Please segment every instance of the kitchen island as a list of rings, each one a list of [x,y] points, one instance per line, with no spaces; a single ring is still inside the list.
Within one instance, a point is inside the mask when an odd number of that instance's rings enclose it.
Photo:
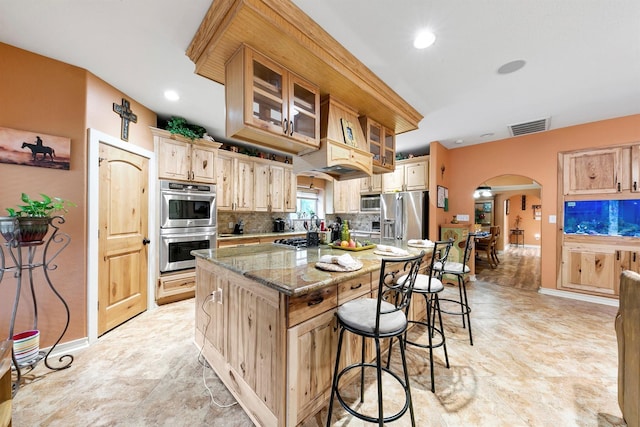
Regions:
[[[337,327],[334,314],[340,304],[355,298],[376,296],[381,257],[371,249],[349,253],[364,265],[360,270],[352,272],[330,272],[317,269],[315,265],[322,255],[343,255],[345,251],[326,246],[297,250],[269,244],[193,251],[196,258],[196,322],[195,341],[204,356],[256,425],[265,426],[296,426],[323,409],[328,402],[337,344]],[[351,336],[345,343],[341,364],[347,365],[360,358],[360,340]],[[415,298],[410,317],[425,316],[425,307]],[[366,347],[367,358],[373,359],[373,348]],[[420,250],[410,248],[415,254]]]

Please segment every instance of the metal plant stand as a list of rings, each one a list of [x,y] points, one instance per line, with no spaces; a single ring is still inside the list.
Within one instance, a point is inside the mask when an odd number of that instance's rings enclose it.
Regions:
[[[64,307],[66,314],[66,318],[64,328],[54,344],[47,350],[41,350],[30,360],[17,362],[14,350],[12,348],[12,368],[16,373],[16,378],[13,384],[13,396],[17,393],[23,373],[30,372],[43,359],[47,368],[53,370],[61,370],[70,367],[74,359],[72,355],[62,355],[54,362],[55,366],[51,364],[49,357],[68,329],[70,317],[70,311],[66,301],[54,286],[49,276],[49,272],[58,269],[54,262],[57,256],[69,245],[71,240],[69,235],[60,231],[59,226],[65,222],[64,218],[57,216],[49,218],[49,226],[54,231],[44,240],[29,242],[19,241],[16,231],[12,234],[2,233],[6,241],[0,245],[0,285],[6,274],[9,278],[12,274],[15,280],[16,289],[9,329],[8,339],[13,339],[15,322],[20,302],[22,286],[28,284],[33,305],[33,318],[32,329],[37,329],[38,323],[38,307],[34,281],[34,272],[42,270],[46,284]]]

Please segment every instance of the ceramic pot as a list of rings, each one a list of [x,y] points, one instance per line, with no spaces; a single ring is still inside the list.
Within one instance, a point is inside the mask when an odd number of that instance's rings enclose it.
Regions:
[[[41,242],[47,233],[49,224],[49,217],[18,217],[18,221],[19,229],[16,237],[19,243],[30,243]]]

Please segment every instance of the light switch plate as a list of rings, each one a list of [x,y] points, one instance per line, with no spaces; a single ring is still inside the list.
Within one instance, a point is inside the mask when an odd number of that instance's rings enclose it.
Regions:
[[[457,214],[456,217],[458,221],[469,221],[469,215],[465,214]]]
[[[553,223],[552,224],[556,223],[556,215],[549,215],[549,223]]]

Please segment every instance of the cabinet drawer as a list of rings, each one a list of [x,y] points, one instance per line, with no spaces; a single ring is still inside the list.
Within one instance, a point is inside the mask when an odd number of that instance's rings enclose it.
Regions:
[[[156,295],[157,303],[161,304],[191,297],[195,294],[195,271],[188,271],[190,272],[173,274],[162,276],[158,279],[158,287]]]
[[[350,300],[371,292],[371,273],[366,274],[344,282],[338,285],[338,305],[341,305]]]
[[[337,286],[329,286],[298,297],[290,297],[288,305],[288,326],[291,327],[320,314],[337,306]]]

